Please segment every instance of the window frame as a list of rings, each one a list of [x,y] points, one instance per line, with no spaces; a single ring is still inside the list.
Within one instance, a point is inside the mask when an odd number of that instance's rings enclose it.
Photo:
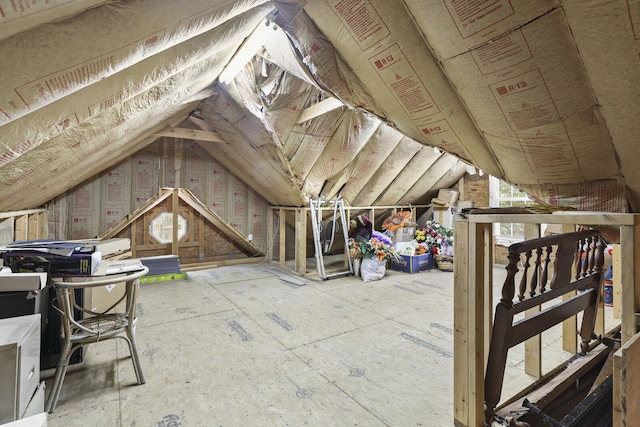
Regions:
[[[533,202],[528,196],[522,197],[500,197],[500,183],[502,180],[493,176],[489,176],[489,193],[490,207],[500,207],[500,202],[505,201],[518,201]],[[514,243],[525,241],[524,236],[505,235],[501,234],[501,223],[493,223],[493,230],[494,240],[497,245],[508,246]],[[511,229],[513,229],[513,224],[511,224]],[[506,181],[502,181],[509,185]]]

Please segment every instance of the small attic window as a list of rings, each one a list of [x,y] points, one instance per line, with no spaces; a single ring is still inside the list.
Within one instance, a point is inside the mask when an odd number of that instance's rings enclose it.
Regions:
[[[173,243],[173,213],[169,212],[162,212],[151,221],[149,227],[149,234],[160,243]],[[187,220],[182,215],[178,214],[178,241],[182,239],[186,235],[187,229]]]
[[[504,207],[523,206],[531,204],[532,200],[528,197],[526,193],[504,181],[490,175],[490,207]],[[494,232],[496,243],[505,246],[507,246],[513,243],[524,240],[524,223],[496,223],[494,226]]]

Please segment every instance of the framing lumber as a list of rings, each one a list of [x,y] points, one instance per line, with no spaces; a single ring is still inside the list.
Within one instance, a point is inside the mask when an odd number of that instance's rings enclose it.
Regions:
[[[490,226],[495,223],[563,224],[589,226],[597,229],[602,228],[608,232],[619,233],[621,261],[620,281],[622,297],[621,308],[621,328],[623,345],[635,335],[638,327],[636,323],[636,312],[640,311],[640,214],[567,211],[557,211],[549,213],[506,213],[487,209],[457,215],[455,228],[456,238],[454,272],[454,420],[455,426],[480,427],[485,423],[479,414],[483,413],[484,403],[483,399],[484,377],[480,377],[483,366],[478,363],[479,356],[485,352],[483,340],[479,340],[486,329],[485,321],[477,312],[485,308],[488,297],[478,292],[486,276],[476,273],[487,266],[486,253],[479,253],[478,246],[493,245],[493,236],[477,233],[478,226]],[[620,392],[614,395],[614,406],[619,404]]]
[[[544,376],[521,392],[511,398],[497,409],[496,413],[503,417],[515,412],[526,410],[522,405],[522,401],[525,397],[531,402],[535,404],[539,409],[544,410],[548,404],[552,402],[570,387],[581,377],[609,355],[611,348],[601,344],[595,348],[584,356],[577,355],[557,369]],[[570,365],[572,369],[567,369]]]
[[[614,355],[614,384],[613,415],[613,425],[617,427],[634,425],[640,417],[640,407],[637,403],[640,398],[640,334],[636,334],[623,345]]]
[[[131,237],[131,249],[134,257],[140,256],[139,252],[145,250],[167,248],[168,253],[175,255],[180,255],[180,250],[186,248],[198,248],[197,254],[204,266],[206,257],[204,253],[205,243],[204,225],[209,224],[217,230],[216,232],[226,237],[241,251],[248,257],[260,257],[264,255],[259,247],[249,240],[233,226],[224,221],[221,217],[198,200],[189,190],[183,189],[161,188],[158,195],[149,200],[131,214],[126,217],[100,237],[104,239],[114,237],[129,230]],[[199,226],[198,241],[193,241],[196,236],[191,230],[188,238],[183,242],[178,241],[178,227],[173,227],[172,234],[172,242],[160,244],[150,237],[148,231],[150,222],[148,213],[158,209],[171,211],[174,225],[178,223],[178,215],[185,215],[191,225],[197,218]],[[141,218],[143,222],[143,241],[139,243],[135,240],[137,224]],[[215,265],[223,265],[225,261],[216,261]],[[232,263],[237,263],[237,260],[228,260]]]
[[[320,116],[338,108],[342,107],[344,104],[336,98],[330,97],[320,102],[309,107],[302,112],[297,122],[299,124]]]
[[[525,372],[535,378],[540,378],[542,375],[542,335],[540,334],[531,338],[524,343],[525,351]],[[541,237],[541,228],[540,224],[525,224],[525,240],[535,239]],[[525,316],[530,316],[540,312],[541,308],[539,305],[526,310]]]
[[[169,127],[155,133],[154,136],[159,137],[169,137],[179,139],[186,139],[200,141],[211,142],[226,143],[226,141],[218,134],[216,132],[192,129],[184,128],[175,128]]]

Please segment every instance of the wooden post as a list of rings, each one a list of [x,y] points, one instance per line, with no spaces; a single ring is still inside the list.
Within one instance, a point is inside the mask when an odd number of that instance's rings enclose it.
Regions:
[[[486,281],[491,280],[492,274],[486,269],[492,269],[490,248],[493,244],[490,224],[472,223],[457,218],[455,226],[454,287],[454,425],[479,427],[484,424],[484,376],[487,342],[485,332],[488,316],[485,299],[488,285]]]
[[[492,225],[487,223],[470,223],[469,228],[468,239],[471,256],[468,263],[469,290],[468,295],[468,312],[469,350],[467,354],[469,371],[469,426],[480,427],[484,425],[484,376],[487,344],[485,340],[485,326],[487,318],[485,314],[485,292],[486,286],[485,281],[487,277],[486,269],[488,260],[487,245],[492,245],[491,232]],[[488,243],[485,239],[491,239]]]
[[[17,241],[22,240],[28,240],[28,214],[18,215],[15,219],[14,232],[16,242]]]
[[[491,337],[491,332],[493,324],[493,267],[495,263],[495,247],[493,239],[493,228],[491,224],[487,224],[483,231],[484,233],[483,241],[485,254],[484,259],[485,263],[484,268],[485,275],[484,282],[484,318],[483,322],[484,326],[484,353],[483,374],[486,368]]]
[[[183,139],[176,139],[174,145],[174,157],[175,179],[175,188],[181,188],[181,173],[183,145]]]
[[[640,250],[636,252],[635,248],[640,248],[640,227],[636,223],[633,227],[624,225],[620,227],[620,250],[622,258],[622,265],[620,277],[622,290],[624,297],[621,306],[622,310],[621,323],[623,344],[632,338],[636,332],[636,318],[635,314],[640,307],[640,303],[637,301],[640,296],[640,292],[633,286],[640,287],[640,268],[636,269],[635,266],[640,264]],[[634,220],[638,221],[637,216]]]
[[[454,259],[454,367],[453,371],[454,383],[454,425],[460,427],[469,426],[469,382],[468,353],[472,350],[469,344],[469,319],[468,297],[469,283],[469,222],[457,220],[454,229],[455,252]]]
[[[308,209],[304,208],[299,208],[295,210],[295,264],[296,266],[295,271],[304,276],[307,276],[306,267],[306,247],[307,221]]]
[[[135,258],[137,257],[137,244],[136,240],[137,228],[137,221],[132,221],[130,227],[130,232],[131,234],[130,241],[132,257]],[[146,217],[146,215],[145,214],[143,217],[143,222]],[[148,231],[148,227],[144,229]],[[147,233],[143,233],[143,235],[145,234]],[[141,244],[144,244],[144,240],[143,243]]]
[[[622,310],[621,311],[622,300],[621,267],[621,251],[620,244],[613,244],[612,259],[612,268],[613,278],[612,282],[613,286],[613,317],[616,319],[620,319]]]
[[[273,222],[274,216],[274,209],[269,207],[267,208],[266,223],[266,243],[265,247],[267,251],[266,256],[267,261],[273,261],[274,257],[273,255],[274,235],[274,226]]]
[[[564,351],[575,353],[577,352],[577,342],[578,344],[577,335],[577,316],[573,316],[562,322],[562,347]],[[571,224],[562,224],[561,229],[562,233],[567,233],[574,232],[576,229],[575,225]],[[575,292],[568,293],[562,296],[563,301],[576,295],[578,293],[574,291]],[[575,271],[571,274],[575,275]]]
[[[640,377],[640,334],[636,334],[630,339],[614,354],[613,363],[614,366],[613,371],[614,378],[613,391],[613,427],[629,427],[636,424],[640,416],[640,408],[637,403],[640,396],[640,383],[638,380]]]
[[[205,223],[203,215],[198,215],[198,247],[199,261],[204,263],[205,259],[205,231],[204,233]]]
[[[279,209],[279,232],[280,236],[279,243],[279,255],[280,265],[284,267],[286,263],[286,217],[287,211],[284,209]]]
[[[172,254],[178,255],[178,248],[179,244],[178,239],[178,229],[179,201],[178,192],[177,188],[172,190]]]
[[[542,340],[540,334],[525,341],[525,372],[530,375],[539,378],[542,376]],[[525,240],[535,239],[541,237],[541,228],[540,224],[525,224]],[[525,311],[525,316],[530,316],[541,311],[541,306],[536,306]]]

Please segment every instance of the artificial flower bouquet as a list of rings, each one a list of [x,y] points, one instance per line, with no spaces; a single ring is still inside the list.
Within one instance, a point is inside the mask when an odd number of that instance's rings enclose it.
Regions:
[[[367,241],[357,241],[354,239],[349,239],[349,256],[353,259],[375,258],[381,261],[385,260],[394,260],[398,259],[398,255],[394,248],[393,243],[388,236],[378,231],[373,230],[371,239]]]
[[[453,228],[442,227],[436,220],[430,220],[425,223],[425,226],[417,229],[414,234],[415,239],[418,243],[426,246],[428,252],[435,254],[446,253],[452,253],[453,249],[453,243],[454,239],[453,235],[454,231]]]
[[[402,247],[403,248],[397,251],[398,255],[405,255],[414,256],[423,255],[429,253],[430,251],[428,247],[425,244],[421,243],[410,242]]]

